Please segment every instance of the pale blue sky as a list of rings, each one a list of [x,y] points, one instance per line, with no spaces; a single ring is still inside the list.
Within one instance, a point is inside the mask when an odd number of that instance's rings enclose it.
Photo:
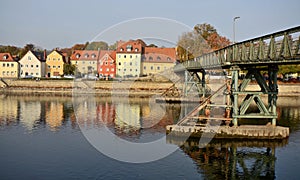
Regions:
[[[240,16],[241,18],[236,21],[236,40],[240,41],[261,35],[300,25],[300,0],[253,0],[249,1],[235,0],[210,0],[206,1],[194,0],[179,1],[169,0],[148,0],[144,1],[140,0],[104,0],[50,0],[0,0],[0,44],[7,45],[14,45],[22,47],[29,42],[48,49],[59,47],[69,47],[76,43],[82,43],[93,40],[99,33],[112,26],[118,23],[132,19],[146,17],[158,17],[170,19],[177,21],[192,27],[196,24],[203,23],[209,23],[213,25],[221,35],[228,37],[232,40],[233,28],[233,17]],[[174,34],[174,41],[178,40],[178,32],[170,32],[170,35]],[[159,26],[154,28],[159,31]]]

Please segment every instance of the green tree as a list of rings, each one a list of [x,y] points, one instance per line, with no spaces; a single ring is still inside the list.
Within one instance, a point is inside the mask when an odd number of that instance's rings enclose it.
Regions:
[[[76,66],[77,65],[68,64],[64,64],[64,74],[67,75],[74,75],[75,74]]]
[[[107,50],[109,46],[108,45],[107,43],[103,41],[98,41],[100,42],[91,42],[91,43],[87,45],[85,49],[88,50],[99,50],[97,49],[103,50]]]

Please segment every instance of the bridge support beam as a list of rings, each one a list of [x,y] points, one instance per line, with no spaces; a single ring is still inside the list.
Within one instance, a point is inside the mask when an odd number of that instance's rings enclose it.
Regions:
[[[240,68],[238,66],[234,66],[231,68],[232,74],[232,85],[231,83],[232,87],[231,88],[233,96],[233,113],[232,111],[233,115],[233,124],[234,126],[238,126],[238,116],[239,112],[238,101],[238,80]]]
[[[231,67],[232,76],[231,89],[231,99],[233,100],[232,105],[232,115],[233,119],[232,122],[234,126],[238,126],[238,118],[268,119],[272,119],[272,125],[276,125],[277,114],[276,109],[276,104],[278,91],[277,78],[278,67],[275,65],[270,65],[262,68],[251,67],[253,68],[245,68],[248,72],[242,82],[239,85],[239,75],[240,67],[236,66]],[[247,85],[255,78],[257,84],[259,85],[260,89],[259,91],[250,91],[246,89]],[[252,102],[256,102],[255,103],[259,111],[259,112],[255,113],[251,113],[247,112]],[[268,105],[265,105],[261,97],[265,93],[268,97]],[[268,80],[260,73],[263,71],[268,71]],[[239,106],[238,99],[239,97],[243,98]]]
[[[203,99],[206,95],[206,90],[205,75],[205,71],[203,70],[199,71],[201,72],[193,71],[190,72],[186,70],[184,73],[184,88],[183,86],[184,97],[199,95],[202,95]],[[201,77],[197,74],[200,73],[201,73]],[[195,94],[192,94],[193,93]]]

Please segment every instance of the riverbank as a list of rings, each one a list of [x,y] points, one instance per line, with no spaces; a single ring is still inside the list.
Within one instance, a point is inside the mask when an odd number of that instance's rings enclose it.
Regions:
[[[92,93],[98,96],[109,96],[113,95],[138,97],[148,97],[161,94],[166,91],[169,87],[173,85],[172,82],[164,81],[121,81],[123,82],[115,81],[98,81],[66,80],[42,80],[38,81],[34,80],[25,80],[9,79],[4,82],[0,82],[0,94],[27,95],[49,95],[68,96],[72,96],[77,93],[87,93],[91,94]],[[278,96],[300,96],[300,83],[280,83],[278,88],[279,92]],[[247,90],[252,91],[259,90],[259,86],[250,84],[247,88]],[[208,84],[213,90],[218,86],[215,85],[211,86]]]

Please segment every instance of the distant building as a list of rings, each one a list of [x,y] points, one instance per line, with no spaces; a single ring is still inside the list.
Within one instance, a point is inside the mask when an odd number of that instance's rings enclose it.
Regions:
[[[106,77],[115,78],[116,74],[116,51],[102,51],[101,49],[98,63],[98,73],[100,77]]]
[[[54,50],[47,56],[46,61],[46,76],[49,77],[55,77],[62,76],[64,73],[64,64],[67,63],[67,59],[63,54],[63,53],[57,50]]]
[[[71,56],[70,59],[71,64],[76,65],[77,69],[77,73],[81,74],[81,76],[88,75],[86,74],[91,74],[95,75],[97,72],[97,63],[99,58],[98,57],[100,52],[99,51],[89,50],[75,50]]]
[[[176,52],[175,48],[165,48],[149,47],[145,47],[145,49],[144,53],[142,57],[142,74],[145,75],[149,75],[158,73],[166,70],[167,69],[174,67],[176,62]]]
[[[15,57],[14,59],[10,53],[0,53],[0,77],[3,78],[18,78],[19,70],[19,64],[16,60]]]
[[[120,77],[139,77],[141,74],[141,57],[143,53],[144,49],[146,45],[142,40],[138,39],[139,40],[131,40],[127,42],[120,41],[117,43],[116,58],[116,66],[117,70],[116,75]]]
[[[20,67],[20,77],[32,76],[35,77],[44,77],[45,75],[45,68],[46,52],[43,53],[39,52],[32,51],[28,51],[19,61]]]

